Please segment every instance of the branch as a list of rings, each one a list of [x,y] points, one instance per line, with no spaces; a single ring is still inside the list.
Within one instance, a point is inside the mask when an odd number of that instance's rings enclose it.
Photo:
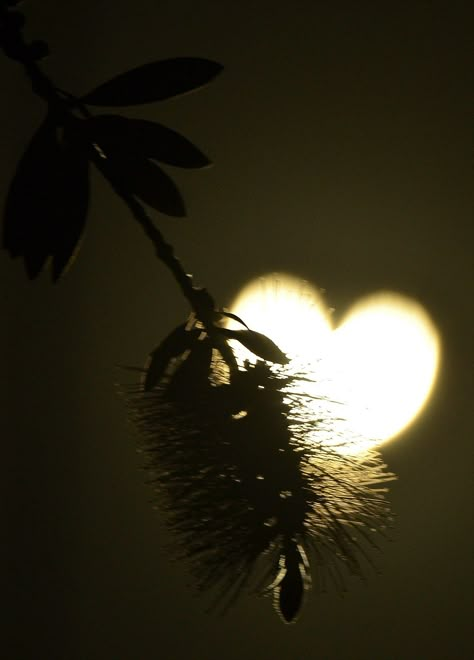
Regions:
[[[97,144],[91,140],[86,131],[80,129],[74,110],[84,119],[91,119],[92,115],[85,105],[76,97],[57,88],[41,69],[38,62],[49,54],[49,48],[45,42],[36,41],[29,44],[25,42],[22,32],[25,22],[24,16],[15,7],[16,1],[2,0],[0,4],[0,45],[6,56],[22,64],[25,72],[31,83],[33,92],[47,103],[51,114],[55,116],[57,121],[89,141],[88,156],[111,185],[116,194],[121,198],[154,246],[157,257],[167,266],[194,312],[206,329],[210,329],[214,318],[214,301],[206,290],[193,285],[192,276],[186,272],[175,254],[172,246],[166,242],[161,232],[156,228],[143,206],[128,188],[122,177],[118,175],[112,157]],[[203,156],[201,162],[209,163]],[[196,153],[191,154],[196,159]]]

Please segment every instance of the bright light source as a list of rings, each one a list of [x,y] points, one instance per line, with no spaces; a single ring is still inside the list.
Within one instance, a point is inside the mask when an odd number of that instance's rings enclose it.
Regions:
[[[284,274],[274,274],[252,282],[243,289],[231,306],[231,311],[241,317],[250,327],[271,337],[294,361],[295,369],[306,372],[313,382],[306,385],[307,393],[315,397],[314,414],[319,416],[322,397],[345,404],[336,416],[343,417],[336,424],[338,434],[348,433],[358,438],[354,446],[359,451],[382,442],[400,433],[421,411],[432,389],[438,368],[440,349],[439,335],[433,322],[422,306],[412,299],[397,293],[386,291],[377,292],[360,300],[350,309],[337,328],[333,327],[331,316],[320,293],[306,282]],[[236,345],[242,358],[249,358],[250,354]]]

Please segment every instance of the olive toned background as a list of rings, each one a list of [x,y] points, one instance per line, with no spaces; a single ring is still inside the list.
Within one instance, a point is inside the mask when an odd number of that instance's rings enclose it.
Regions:
[[[267,601],[243,597],[225,618],[205,613],[204,601],[193,596],[183,564],[170,562],[164,547],[167,537],[159,513],[152,508],[134,438],[114,388],[118,364],[142,364],[149,350],[188,313],[174,284],[119,201],[97,175],[93,175],[93,199],[86,233],[76,265],[58,285],[52,286],[47,275],[28,283],[21,264],[0,253],[2,358],[1,379],[2,502],[6,504],[4,594],[7,627],[6,658],[60,658],[65,660],[220,659],[458,659],[472,657],[472,456],[472,288],[471,101],[470,10],[467,2],[224,2],[88,0],[76,4],[47,0],[25,5],[28,36],[47,39],[53,54],[43,65],[58,85],[80,95],[119,72],[148,61],[181,55],[205,56],[223,63],[225,70],[207,89],[169,102],[125,110],[128,115],[161,121],[196,142],[216,163],[205,171],[173,171],[190,210],[187,220],[157,219],[189,271],[225,305],[250,278],[273,270],[288,271],[326,289],[326,299],[338,317],[361,295],[387,287],[415,297],[427,308],[442,333],[443,359],[436,389],[423,417],[384,450],[384,458],[399,477],[390,494],[398,518],[394,537],[378,560],[382,575],[369,575],[367,585],[351,579],[344,599],[333,593],[313,596],[296,626],[283,627]],[[0,59],[0,203],[3,199],[16,163],[44,112],[14,62]]]

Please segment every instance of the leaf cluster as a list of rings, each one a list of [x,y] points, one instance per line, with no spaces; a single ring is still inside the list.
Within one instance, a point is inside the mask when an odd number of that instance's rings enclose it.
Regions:
[[[203,58],[181,57],[146,64],[114,77],[78,99],[57,89],[43,85],[43,93],[48,95],[48,114],[33,136],[19,163],[8,193],[4,212],[3,245],[13,257],[23,257],[29,278],[36,278],[48,261],[52,261],[52,275],[54,282],[62,275],[77,251],[84,231],[89,204],[89,178],[90,162],[94,163],[124,199],[134,198],[169,216],[181,217],[186,214],[184,200],[170,176],[163,171],[161,164],[190,169],[207,167],[211,162],[195,145],[175,131],[155,122],[128,118],[115,114],[91,115],[90,106],[114,107],[135,105],[165,100],[194,90],[208,83],[222,70],[221,65]]]
[[[240,321],[245,328],[237,330],[231,330],[222,326],[218,320],[209,328],[205,328],[193,315],[189,321],[176,327],[150,354],[146,364],[143,385],[144,391],[151,391],[164,380],[171,380],[173,387],[180,387],[180,382],[192,383],[193,387],[199,388],[208,382],[212,371],[213,355],[215,350],[227,366],[231,377],[237,371],[237,365],[232,348],[226,343],[230,340],[236,340],[261,360],[279,364],[287,364],[289,360],[277,345],[268,337],[247,327],[241,319],[224,311],[216,314],[217,318],[229,316]],[[174,368],[179,363],[179,369]]]

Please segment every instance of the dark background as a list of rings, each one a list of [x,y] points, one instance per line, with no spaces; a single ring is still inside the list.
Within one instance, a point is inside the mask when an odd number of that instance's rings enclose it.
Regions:
[[[114,388],[118,364],[142,364],[147,353],[188,311],[173,282],[125,210],[98,176],[94,176],[92,209],[78,262],[59,285],[52,286],[47,275],[28,283],[21,263],[0,255],[2,334],[2,500],[7,506],[4,606],[8,627],[5,658],[53,658],[85,660],[200,659],[424,659],[472,657],[472,317],[471,82],[470,42],[472,18],[467,2],[225,2],[85,0],[79,4],[50,0],[26,4],[28,36],[47,39],[54,54],[44,65],[56,83],[79,95],[119,72],[148,61],[181,55],[208,57],[223,63],[226,71],[207,89],[169,102],[129,110],[130,115],[161,121],[188,136],[216,162],[215,168],[198,172],[173,171],[189,207],[188,220],[158,219],[188,269],[225,305],[250,278],[273,270],[288,271],[326,289],[326,298],[339,317],[358,296],[387,287],[415,297],[426,307],[440,330],[444,349],[439,378],[429,406],[415,424],[383,450],[385,459],[399,477],[390,494],[398,518],[394,537],[378,560],[383,574],[370,576],[367,585],[349,580],[347,596],[314,595],[296,626],[283,627],[267,601],[244,597],[225,618],[205,613],[204,601],[191,595],[184,565],[170,562],[163,545],[168,539],[158,512],[153,511],[132,432]],[[0,197],[2,202],[17,160],[45,112],[41,102],[34,98],[18,66],[0,59],[2,99],[0,106]]]

